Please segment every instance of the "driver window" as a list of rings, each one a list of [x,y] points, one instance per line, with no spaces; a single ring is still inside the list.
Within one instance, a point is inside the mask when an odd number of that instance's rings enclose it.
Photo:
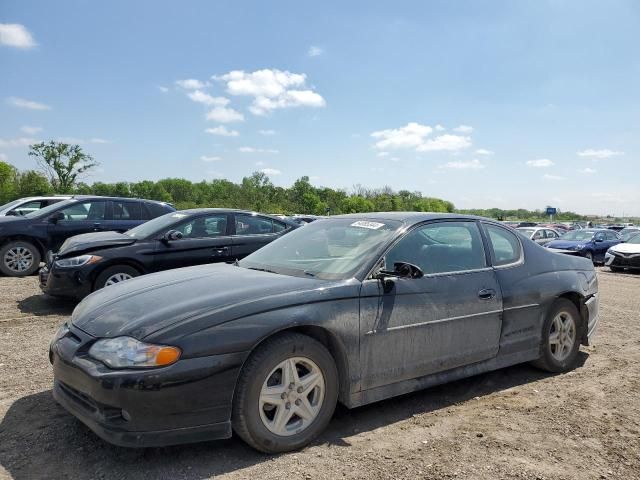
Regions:
[[[394,263],[401,262],[411,263],[419,267],[425,275],[473,270],[486,267],[486,259],[482,241],[476,222],[439,222],[429,224],[415,229],[406,234],[388,253],[385,258],[386,268],[390,270],[394,269]]]
[[[227,225],[227,215],[217,215],[203,216],[192,219],[179,225],[173,229],[182,233],[184,238],[212,238],[226,235]]]
[[[102,201],[94,202],[88,202],[76,203],[59,211],[64,215],[64,221],[101,221],[105,219],[106,202]]]
[[[604,233],[600,232],[595,235],[595,240],[598,241],[603,241],[605,240],[605,236]]]
[[[544,237],[543,230],[539,230],[537,231],[536,231],[532,239],[535,240],[543,239]]]

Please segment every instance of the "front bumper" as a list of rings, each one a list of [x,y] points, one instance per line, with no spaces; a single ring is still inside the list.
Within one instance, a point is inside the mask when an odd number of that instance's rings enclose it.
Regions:
[[[46,294],[56,296],[71,297],[81,299],[91,293],[92,289],[92,281],[90,273],[82,267],[74,268],[57,269],[53,266],[46,265],[40,269],[39,274],[40,288]]]
[[[69,331],[51,344],[50,357],[54,372],[54,384],[53,395],[57,402],[103,439],[112,444],[129,447],[154,447],[226,438],[231,436],[231,407],[235,383],[246,354],[237,353],[179,360],[173,365],[157,369],[113,370],[89,357],[87,351],[96,339],[71,325]]]
[[[618,252],[614,253],[608,252],[605,256],[605,265],[611,267],[625,269],[623,268],[632,269],[640,269],[640,254],[627,254]]]
[[[596,293],[586,300],[585,304],[587,311],[588,315],[587,326],[587,345],[592,345],[592,339],[596,333],[599,321],[599,295],[600,294]]]

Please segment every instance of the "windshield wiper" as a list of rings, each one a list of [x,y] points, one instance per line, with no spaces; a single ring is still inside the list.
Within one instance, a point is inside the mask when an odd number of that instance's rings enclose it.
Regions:
[[[246,267],[247,269],[264,272],[277,274],[279,273],[265,268],[251,267]]]

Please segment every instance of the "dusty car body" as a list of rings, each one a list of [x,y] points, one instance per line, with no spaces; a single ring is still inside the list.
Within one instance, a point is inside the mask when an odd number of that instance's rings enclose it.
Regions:
[[[155,446],[229,437],[234,431],[255,448],[271,453],[303,447],[328,424],[337,400],[350,408],[518,363],[533,361],[554,372],[573,368],[579,344],[589,344],[598,322],[597,278],[592,263],[584,258],[554,254],[492,220],[458,215],[396,212],[342,216],[319,220],[285,235],[235,265],[207,265],[151,274],[90,294],[75,310],[69,323],[63,325],[52,341],[50,355],[55,377],[54,394],[57,401],[105,440],[122,446]],[[172,363],[139,366],[131,353],[151,349],[180,357]]]

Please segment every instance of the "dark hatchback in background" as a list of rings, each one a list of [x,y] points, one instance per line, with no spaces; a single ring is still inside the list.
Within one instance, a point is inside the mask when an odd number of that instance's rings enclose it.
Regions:
[[[41,261],[49,250],[57,250],[67,238],[88,232],[111,231],[123,232],[147,221],[175,210],[170,204],[148,200],[125,198],[90,196],[74,196],[23,216],[0,217],[0,272],[9,276],[28,276],[38,270]]]
[[[96,292],[84,299],[54,337],[49,351],[54,373],[54,395],[58,402],[105,440],[123,446],[157,446],[230,437],[233,431],[253,447],[265,452],[280,452],[304,447],[328,425],[338,401],[351,408],[438,384],[527,361],[552,372],[563,372],[577,366],[579,344],[589,344],[598,322],[598,283],[593,264],[582,257],[554,254],[495,221],[459,215],[394,212],[340,216],[319,220],[290,232],[235,264],[205,265],[150,274]]]
[[[46,294],[82,298],[95,290],[121,282],[143,274],[176,268],[218,262],[227,262],[242,258],[299,226],[296,222],[246,211],[223,209],[195,209],[169,213],[123,233],[111,232],[91,233],[69,238],[56,254],[49,257],[46,266],[40,270],[40,287]]]

